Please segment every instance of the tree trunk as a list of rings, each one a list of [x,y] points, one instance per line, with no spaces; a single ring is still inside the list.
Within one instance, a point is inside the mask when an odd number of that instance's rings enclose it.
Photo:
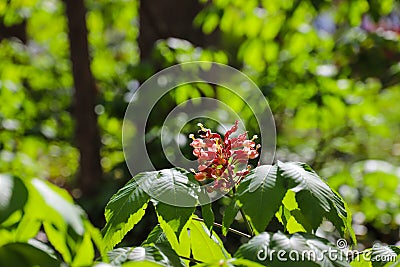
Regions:
[[[66,9],[66,13],[68,20],[70,52],[70,57],[72,64],[72,69],[75,89],[73,99],[73,114],[76,123],[75,132],[76,143],[80,153],[80,166],[78,176],[78,182],[83,195],[85,197],[93,195],[97,190],[101,180],[102,174],[102,170],[100,162],[100,139],[99,130],[97,122],[97,116],[94,111],[97,95],[95,82],[90,69],[90,64],[88,46],[86,18],[86,10],[83,0],[65,0]]]

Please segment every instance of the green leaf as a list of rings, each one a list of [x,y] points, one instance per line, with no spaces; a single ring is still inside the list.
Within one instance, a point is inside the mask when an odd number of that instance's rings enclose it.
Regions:
[[[287,190],[284,185],[283,180],[280,176],[277,175],[277,170],[278,168],[275,164],[274,166],[264,165],[265,166],[260,166],[251,171],[240,184],[237,190],[237,197],[245,213],[248,217],[254,229],[258,232],[263,232],[281,205],[283,199]]]
[[[67,235],[65,234],[67,230],[64,225],[61,224],[62,228],[60,230],[60,224],[58,224],[58,229],[56,226],[49,222],[43,222],[43,226],[47,237],[50,242],[54,247],[61,255],[64,261],[69,264],[72,262],[72,255],[68,246],[67,241]],[[55,215],[50,215],[53,216]]]
[[[92,243],[91,234],[89,231],[84,234],[82,241],[78,243],[75,249],[75,253],[76,253],[72,262],[71,266],[90,266],[92,263],[95,256],[95,252]]]
[[[353,259],[350,265],[354,267],[372,267],[393,266],[398,266],[399,261],[400,249],[399,247],[393,246],[384,245],[384,244],[375,243],[373,247],[369,249],[364,250],[363,252]]]
[[[41,226],[41,222],[35,215],[28,211],[34,209],[30,209],[30,200],[28,200],[28,204],[24,207],[27,212],[23,216],[15,232],[15,240],[19,242],[25,242],[31,238],[35,237],[39,231]]]
[[[93,227],[86,218],[86,215],[80,207],[74,204],[71,196],[64,190],[53,185],[46,181],[38,179],[26,179],[24,184],[20,181],[27,192],[27,199],[20,214],[14,212],[6,222],[19,217],[19,222],[14,222],[16,226],[8,234],[1,238],[3,242],[17,241],[20,242],[32,242],[31,240],[38,232],[42,224],[48,240],[51,244],[61,255],[67,264],[80,265],[86,265],[91,264],[94,257],[94,248],[92,242],[94,231],[89,231],[89,226]],[[21,192],[21,200],[26,197]],[[100,241],[95,243],[100,246]]]
[[[68,195],[61,189],[49,183],[39,179],[33,179],[31,182],[33,186],[39,194],[47,206],[49,207],[62,217],[63,221],[69,225],[78,235],[82,236],[84,233],[84,227],[82,217],[84,213],[81,208],[74,204],[71,197]]]
[[[228,206],[226,208],[223,215],[222,226],[222,233],[225,237],[227,235],[229,227],[230,227],[234,220],[240,208],[238,204],[235,200],[232,200]]]
[[[156,234],[163,234],[171,246],[176,252],[178,255],[186,257],[190,257],[190,238],[188,232],[189,231],[181,231],[179,238],[176,237],[176,234],[170,226],[161,218],[159,218],[160,224],[159,228]],[[160,237],[160,240],[164,239],[164,237]]]
[[[222,242],[215,233],[212,234],[208,229],[204,223],[197,221],[192,221],[189,227],[189,231],[191,246],[192,254],[195,259],[204,262],[210,262],[225,259],[232,258],[229,254],[225,249]]]
[[[280,232],[274,233],[263,232],[253,238],[247,243],[241,246],[238,250],[235,255],[236,258],[242,258],[261,263],[268,266],[315,266],[350,266],[346,260],[346,255],[327,240],[307,233],[296,233],[292,235],[286,235]],[[334,251],[332,256],[327,252]]]
[[[175,267],[182,266],[186,266],[176,253],[172,249],[162,245],[154,245],[152,246],[130,247],[118,248],[108,252],[108,254],[111,265],[116,266],[120,266],[122,263],[130,261],[139,262],[147,261],[156,263],[162,266]]]
[[[192,220],[188,226],[188,230],[181,233],[180,238],[180,244],[171,244],[166,233],[162,230],[160,226],[156,226],[142,245],[142,246],[151,244],[155,244],[159,246],[169,246],[175,250],[178,255],[188,257],[191,255],[197,260],[205,262],[210,262],[218,260],[232,258],[225,249],[222,242],[216,233],[210,232],[206,225],[203,222]]]
[[[172,206],[167,204],[161,203],[157,203],[155,207],[157,212],[160,225],[165,231],[165,224],[174,232],[177,238],[178,238],[184,227],[189,221],[195,209],[194,207],[190,208],[191,207],[182,207]]]
[[[156,179],[153,182],[157,185],[152,187],[153,188],[152,195],[155,199],[153,202],[155,206],[160,224],[163,229],[167,234],[167,238],[169,232],[168,228],[174,232],[177,238],[178,238],[182,230],[189,220],[194,212],[198,197],[194,192],[193,188],[190,187],[192,183],[188,179],[188,172],[180,169],[166,169],[159,172]],[[157,201],[158,199],[163,200],[168,200],[169,204]]]
[[[196,206],[199,197],[196,192],[197,192],[199,188],[198,185],[190,181],[189,177],[191,174],[183,169],[177,168],[173,168],[171,169],[165,169],[158,171],[154,179],[151,180],[151,183],[145,183],[146,191],[151,195],[152,199],[158,202],[166,203],[166,204],[179,207],[189,207],[191,208]]]
[[[202,216],[204,220],[204,222],[207,227],[210,231],[212,230],[215,218],[213,212],[211,203],[201,206],[202,212]]]
[[[142,244],[142,246],[146,245],[155,244],[166,244],[168,243],[168,239],[167,239],[165,234],[159,224],[156,226],[155,226],[146,239]]]
[[[260,267],[265,266],[260,264],[249,260],[243,259],[238,259],[235,258],[231,259],[225,260],[221,260],[211,263],[207,263],[195,265],[198,267]]]
[[[59,267],[61,263],[50,255],[44,251],[36,247],[26,243],[13,243],[0,247],[0,266],[17,266],[32,267],[36,266],[47,267]]]
[[[84,265],[90,264],[94,257],[94,250],[92,242],[91,231],[88,231],[88,225],[90,224],[85,217],[86,215],[80,207],[74,204],[72,199],[66,191],[55,186],[45,181],[37,179],[32,179],[29,187],[30,193],[29,205],[27,207],[26,213],[35,215],[37,220],[41,221],[48,239],[53,246],[62,256],[64,261],[69,264],[74,264],[75,261],[84,263]]]
[[[127,262],[122,265],[122,267],[158,267],[163,266],[163,265],[149,261],[143,261],[139,262]],[[103,267],[102,265],[101,267]]]
[[[18,210],[22,209],[27,201],[28,197],[28,191],[23,182],[19,178],[4,174],[0,174],[0,224],[6,220],[11,214]]]
[[[176,238],[174,233],[168,234],[174,238],[167,239],[167,235],[163,230],[160,225],[157,225],[151,232],[147,238],[142,244],[142,246],[155,244],[165,246],[170,246],[179,256],[190,257],[191,251],[190,253],[191,248],[189,235],[187,231],[182,231],[178,242]]]
[[[331,221],[343,237],[346,231],[352,232],[349,222],[352,220],[346,210],[345,204],[341,197],[336,194],[306,163],[290,162],[286,163],[278,162],[278,172],[286,181],[291,191],[295,192],[295,196],[301,215],[298,210],[294,215],[300,224],[302,220],[305,223],[304,228],[309,229],[316,230],[321,223],[324,217]]]
[[[57,259],[56,251],[48,244],[42,242],[32,238],[25,243],[27,243],[32,246],[42,251],[43,251],[53,258],[56,259]]]
[[[145,213],[145,209],[150,198],[143,189],[142,185],[150,179],[155,179],[157,172],[145,172],[137,175],[133,178],[110,199],[105,209],[106,224],[102,231],[104,236],[105,252],[111,249],[122,240],[125,235],[133,228],[135,224],[139,222]]]
[[[204,203],[208,203],[201,206],[202,214],[203,220],[204,218],[204,222],[210,231],[211,230],[212,230],[214,224],[215,218],[212,208],[212,206],[210,198],[205,189],[201,188],[197,195],[198,195],[199,200],[200,204]],[[192,176],[189,176],[189,180],[191,177]]]
[[[92,225],[90,221],[85,221],[85,231],[90,234],[92,241],[98,249],[103,260],[105,260],[107,256],[104,249],[105,245],[103,241],[103,237],[102,237],[100,229]]]

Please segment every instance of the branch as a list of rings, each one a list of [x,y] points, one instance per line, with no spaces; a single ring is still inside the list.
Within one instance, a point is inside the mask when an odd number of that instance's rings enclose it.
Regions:
[[[251,239],[249,238],[253,237],[240,231],[232,228],[228,228],[228,231],[241,236],[244,237]],[[204,222],[204,219],[195,217],[194,217],[191,219],[198,221]],[[222,228],[222,225],[218,223],[214,222],[213,225],[217,227]]]
[[[240,206],[239,211],[241,213],[241,217],[242,216],[248,230],[251,236],[252,237],[256,236],[255,235],[254,231],[244,212],[242,208]]]
[[[241,206],[239,209],[239,211],[246,225],[248,231],[252,238],[253,236],[254,238],[255,234],[254,231],[251,225],[246,216],[244,211],[243,210]],[[234,196],[236,192],[236,189],[234,185],[232,189]]]
[[[182,256],[178,255],[179,257],[185,260],[188,260],[193,263],[204,263],[202,261],[189,257]]]

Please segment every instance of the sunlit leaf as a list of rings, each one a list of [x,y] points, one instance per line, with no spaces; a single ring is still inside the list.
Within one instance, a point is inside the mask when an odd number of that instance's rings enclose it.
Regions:
[[[105,209],[106,224],[102,231],[104,235],[105,250],[109,250],[111,249],[122,240],[126,233],[132,229],[136,223],[138,223],[143,216],[148,202],[150,198],[140,185],[147,182],[149,179],[153,179],[157,176],[157,172],[147,172],[145,173],[140,173],[133,178],[111,198]]]
[[[23,183],[19,178],[13,177],[9,175],[4,174],[0,174],[0,189],[1,187],[0,194],[0,224],[6,220],[12,213],[23,208],[28,198],[28,191]]]
[[[279,208],[287,190],[283,184],[283,180],[277,174],[278,167],[276,165],[272,166],[264,165],[265,166],[260,166],[251,171],[240,184],[237,190],[238,199],[243,206],[245,213],[249,218],[256,231],[260,232],[264,231],[270,221]]]
[[[350,266],[347,261],[343,251],[337,248],[327,240],[307,233],[298,233],[291,235],[286,235],[280,232],[274,233],[263,232],[250,240],[247,244],[242,245],[238,250],[235,255],[236,258],[243,258],[270,266],[300,266]],[[326,252],[331,251],[330,255]]]
[[[292,162],[286,163],[278,162],[278,173],[286,180],[290,190],[296,193],[295,198],[298,205],[299,209],[294,215],[298,222],[304,221],[306,229],[309,227],[314,230],[318,228],[324,217],[330,220],[340,232],[342,236],[348,231],[351,232],[351,226],[349,229],[349,222],[351,222],[351,218],[346,210],[345,204],[341,197],[336,193],[305,163],[296,163]]]

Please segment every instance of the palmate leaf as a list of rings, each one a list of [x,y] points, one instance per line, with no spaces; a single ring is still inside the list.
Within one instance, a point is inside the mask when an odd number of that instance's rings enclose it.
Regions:
[[[118,248],[108,252],[108,257],[112,266],[121,266],[122,263],[131,261],[138,262],[148,261],[160,264],[162,266],[170,267],[174,267],[185,266],[185,265],[175,252],[175,251],[170,248],[165,247],[161,246],[153,245],[152,246],[130,247]]]
[[[169,169],[161,170],[153,182],[156,186],[151,187],[152,191],[151,193],[155,199],[166,200],[170,203],[167,204],[162,202],[154,201],[155,206],[159,221],[162,228],[167,234],[172,230],[178,238],[183,228],[189,221],[195,209],[197,203],[198,197],[195,193],[194,188],[191,188],[191,183],[188,177],[188,172],[181,169],[174,169]]]
[[[154,179],[152,179],[150,183],[145,183],[146,190],[151,196],[153,200],[168,204],[172,206],[181,207],[189,207],[191,208],[196,206],[199,197],[198,194],[199,186],[189,180],[190,173],[183,169],[179,168],[173,168],[171,169],[165,169],[158,171]]]
[[[8,176],[0,176],[0,183],[2,187],[0,199],[1,198],[2,204],[9,203],[6,205],[2,205],[4,212],[0,212],[3,215],[10,215],[4,223],[13,223],[7,234],[1,233],[2,237],[0,243],[5,244],[11,241],[16,242],[27,242],[39,232],[41,226],[43,226],[47,237],[52,246],[60,253],[63,259],[67,264],[80,265],[87,265],[91,263],[94,257],[94,248],[92,242],[94,239],[94,231],[89,231],[89,227],[93,227],[86,217],[86,215],[80,207],[74,204],[72,197],[64,190],[44,180],[27,178],[23,180]],[[102,244],[99,242],[95,242],[96,246],[100,249]],[[17,213],[13,211],[20,209]]]
[[[214,232],[210,232],[207,227],[203,222],[192,220],[187,228],[187,231],[183,231],[180,236],[180,243],[170,243],[166,233],[164,233],[160,226],[156,226],[142,245],[156,244],[157,245],[169,246],[175,250],[179,256],[189,257],[192,255],[194,259],[204,262],[212,262],[232,258],[225,249],[222,242]]]
[[[283,163],[278,161],[278,174],[284,179],[291,191],[295,192],[295,198],[298,205],[298,210],[292,213],[293,215],[299,223],[303,223],[306,229],[310,228],[315,231],[321,223],[324,217],[331,221],[339,231],[342,237],[348,230],[354,239],[351,227],[351,216],[346,208],[345,204],[341,197],[335,192],[305,163],[293,162]]]
[[[112,266],[119,266],[126,262],[151,262],[159,264],[160,266],[173,267],[187,266],[184,263],[175,252],[175,251],[168,247],[161,245],[152,245],[150,246],[130,247],[118,248],[111,251],[107,253]]]
[[[33,179],[31,182],[33,186],[39,194],[42,201],[44,201],[45,205],[62,217],[62,220],[75,231],[75,233],[81,236],[84,234],[84,213],[82,209],[78,206],[74,204],[72,199],[69,194],[65,191],[49,183],[39,179]],[[42,214],[45,216],[44,220],[48,218],[46,214]]]
[[[122,240],[125,235],[133,228],[135,224],[139,222],[145,213],[145,210],[150,199],[149,195],[144,191],[142,185],[155,178],[158,172],[145,172],[137,175],[133,178],[110,199],[105,209],[106,224],[102,231],[104,237],[105,249],[107,251],[111,249]]]
[[[207,262],[232,258],[229,254],[225,249],[222,242],[215,233],[211,233],[207,228],[205,224],[201,222],[197,221],[192,221],[189,227],[189,233],[190,237],[192,254],[195,259],[203,262]]]
[[[31,221],[35,222],[35,230],[37,226],[36,223],[39,222],[43,225],[46,235],[52,245],[62,256],[64,261],[69,264],[75,266],[83,266],[91,264],[95,255],[94,247],[92,241],[101,251],[102,243],[97,239],[99,234],[87,219],[85,213],[79,206],[75,205],[72,198],[66,191],[40,179],[33,179],[26,183],[29,190],[29,198],[24,210],[29,219],[27,222]],[[23,233],[20,238],[25,238],[27,233]],[[21,224],[25,221],[22,219]]]
[[[169,233],[170,238],[167,238],[167,235],[163,230],[160,225],[157,225],[151,232],[148,236],[146,240],[142,244],[142,246],[155,244],[159,245],[168,246],[172,248],[179,256],[190,257],[191,251],[190,237],[187,231],[182,231],[179,238],[179,243],[177,240],[174,233]]]
[[[143,216],[150,198],[155,206],[160,224],[166,233],[173,233],[177,239],[185,225],[188,223],[195,209],[198,199],[194,185],[188,180],[189,173],[183,169],[173,168],[157,171],[140,173],[134,177],[121,189],[112,197],[107,205],[105,210],[106,224],[102,231],[104,236],[105,250],[110,250],[123,239],[127,232],[131,230],[134,226]]]
[[[346,255],[327,240],[307,233],[296,233],[292,235],[287,235],[280,232],[274,233],[263,232],[253,238],[247,243],[241,246],[235,254],[235,258],[242,258],[261,263],[266,266],[302,266],[309,267],[313,266],[336,267],[350,266],[347,261]],[[330,256],[329,251],[331,251],[332,256]]]
[[[157,217],[161,227],[166,234],[168,239],[173,243],[180,243],[180,237],[181,233],[184,234],[184,231],[181,231],[186,227],[184,226],[189,224],[195,208],[183,207],[177,207],[162,203],[158,203],[156,206]]]
[[[211,263],[207,263],[201,264],[196,265],[196,267],[263,267],[264,265],[248,260],[244,259],[240,259],[232,258],[233,259],[226,260],[222,260]]]
[[[278,177],[277,169],[278,169],[277,165],[272,166],[268,165],[263,165],[252,170],[240,184],[237,190],[237,197],[243,209],[254,229],[258,233],[264,231],[270,221],[281,205],[283,199],[287,190],[284,185],[283,180]]]
[[[387,267],[391,267],[400,266],[400,248],[396,246],[390,246],[382,244],[377,243],[371,248],[365,250],[352,260],[353,261],[349,264],[354,267],[380,267],[384,266]]]

